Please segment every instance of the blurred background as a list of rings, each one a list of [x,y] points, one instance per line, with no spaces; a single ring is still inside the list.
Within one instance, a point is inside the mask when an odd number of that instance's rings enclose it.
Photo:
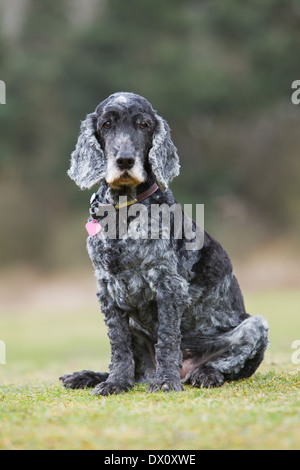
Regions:
[[[85,246],[85,225],[88,214],[91,191],[81,192],[65,174],[79,131],[80,121],[110,94],[119,91],[131,91],[145,96],[169,123],[181,160],[181,173],[171,185],[178,202],[205,204],[205,228],[222,243],[231,256],[242,287],[246,290],[298,289],[300,278],[299,258],[300,146],[300,107],[291,103],[292,82],[300,78],[300,3],[296,0],[255,0],[251,2],[204,0],[76,0],[2,0],[0,10],[0,79],[6,83],[6,104],[0,106],[0,308],[4,317],[7,312],[36,311],[63,312],[92,305],[97,310],[93,273]],[[5,340],[3,326],[0,338]]]

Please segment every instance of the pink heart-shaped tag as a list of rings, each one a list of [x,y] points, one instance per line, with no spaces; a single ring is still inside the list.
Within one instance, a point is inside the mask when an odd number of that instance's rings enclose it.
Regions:
[[[101,225],[95,220],[88,222],[85,226],[87,231],[90,236],[94,236],[98,234],[99,233],[101,229]]]

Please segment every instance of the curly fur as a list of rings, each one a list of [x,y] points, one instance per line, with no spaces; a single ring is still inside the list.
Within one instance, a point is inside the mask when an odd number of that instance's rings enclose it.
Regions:
[[[137,381],[149,382],[149,390],[180,391],[184,382],[197,387],[220,387],[224,382],[251,376],[262,361],[268,342],[268,325],[262,317],[248,315],[245,310],[243,298],[228,255],[218,242],[205,232],[202,249],[188,251],[185,247],[185,238],[178,240],[171,235],[170,239],[158,238],[134,239],[127,235],[121,238],[109,239],[102,229],[99,234],[87,240],[88,252],[94,266],[98,289],[98,300],[107,325],[111,348],[111,361],[109,374],[83,371],[61,377],[64,386],[71,388],[95,387],[93,393],[101,396],[129,390]],[[141,193],[156,181],[160,189],[142,202],[149,219],[152,204],[166,204],[170,206],[176,203],[168,186],[170,182],[179,172],[179,161],[176,149],[171,139],[169,125],[154,110],[146,99],[131,93],[116,93],[105,100],[83,122],[75,150],[72,154],[69,175],[79,187],[85,189],[101,183],[96,195],[101,204],[117,204],[119,196],[126,196],[130,199]],[[125,213],[129,229],[134,223],[134,217]]]

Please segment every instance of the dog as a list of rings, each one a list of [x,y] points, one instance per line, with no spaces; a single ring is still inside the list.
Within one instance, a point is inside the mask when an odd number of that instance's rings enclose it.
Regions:
[[[183,384],[190,384],[195,387],[221,387],[225,382],[250,377],[262,362],[268,343],[268,324],[260,315],[252,316],[246,313],[242,294],[227,253],[213,237],[203,230],[202,244],[196,249],[187,249],[186,244],[191,238],[176,236],[175,213],[171,215],[169,237],[163,236],[164,227],[160,227],[153,236],[137,236],[142,224],[136,224],[134,209],[137,204],[144,218],[144,232],[151,228],[152,207],[171,207],[177,204],[168,185],[179,174],[180,166],[176,148],[171,138],[169,126],[146,99],[134,93],[120,92],[107,97],[82,123],[77,145],[71,156],[69,175],[81,189],[89,189],[98,184],[99,188],[92,198],[88,225],[91,231],[87,241],[87,249],[95,270],[98,288],[98,298],[108,331],[111,349],[111,362],[108,373],[85,370],[60,377],[64,386],[71,389],[93,387],[93,394],[106,396],[130,390],[136,382],[146,382],[150,391],[183,391]],[[110,220],[115,222],[114,236],[110,238],[101,225],[108,220],[108,214],[113,216]],[[161,213],[154,221],[162,223]],[[197,225],[192,221],[193,230],[197,234]]]

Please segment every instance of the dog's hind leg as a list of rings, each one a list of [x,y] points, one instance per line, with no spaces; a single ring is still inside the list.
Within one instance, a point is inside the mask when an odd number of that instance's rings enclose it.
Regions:
[[[228,354],[211,363],[212,366],[224,374],[226,381],[239,380],[237,379],[247,378],[254,374],[264,358],[264,354],[269,344],[268,335],[268,330],[269,330],[267,322],[263,317],[257,315],[249,318],[243,322],[235,329],[228,333],[231,345]]]
[[[201,352],[200,354],[195,351],[192,357],[188,359],[192,365],[183,378],[183,383],[189,383],[197,387],[217,387],[222,385],[226,381],[230,381],[250,377],[256,370],[262,361],[268,344],[268,326],[266,320],[259,316],[254,316],[248,318],[235,328],[228,332],[218,336],[207,339],[207,344],[203,348],[207,347],[207,352]]]

